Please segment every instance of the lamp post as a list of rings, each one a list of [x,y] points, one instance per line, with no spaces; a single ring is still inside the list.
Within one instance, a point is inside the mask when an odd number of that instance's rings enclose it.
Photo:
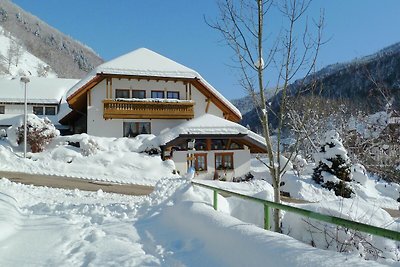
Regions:
[[[31,80],[27,77],[21,77],[20,80],[20,82],[24,83],[24,158],[26,158],[27,148],[27,83],[31,82],[29,81]]]

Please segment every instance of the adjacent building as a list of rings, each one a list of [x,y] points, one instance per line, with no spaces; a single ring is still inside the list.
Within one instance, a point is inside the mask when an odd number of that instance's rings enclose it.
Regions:
[[[60,111],[66,103],[65,100],[65,93],[80,80],[74,79],[46,78],[40,77],[29,77],[29,82],[26,84],[20,81],[20,77],[7,77],[9,78],[0,79],[0,128],[6,128],[12,125],[23,121],[25,97],[25,84],[27,91],[27,112],[35,114],[40,117],[48,117],[57,128],[62,130],[67,128],[59,123],[59,117]]]

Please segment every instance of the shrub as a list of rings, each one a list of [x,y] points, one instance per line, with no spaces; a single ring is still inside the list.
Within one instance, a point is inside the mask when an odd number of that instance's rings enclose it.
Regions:
[[[43,151],[48,144],[49,144],[52,139],[59,135],[59,131],[55,127],[48,118],[40,118],[33,114],[28,114],[27,119],[27,143],[31,148],[31,152],[35,153]],[[19,144],[23,143],[24,139],[24,125],[19,125],[21,126],[16,127],[16,131],[17,143]]]

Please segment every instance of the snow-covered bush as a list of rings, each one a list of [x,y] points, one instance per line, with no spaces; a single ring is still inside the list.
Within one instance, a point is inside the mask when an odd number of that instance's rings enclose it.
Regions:
[[[304,171],[307,166],[308,165],[306,160],[300,155],[296,155],[296,156],[293,161],[293,169],[297,175],[298,176],[300,176]]]
[[[0,129],[0,140],[5,138],[7,135],[7,133],[5,129]]]
[[[365,185],[369,178],[367,172],[365,168],[362,164],[353,164],[351,168],[352,180],[362,185]]]
[[[97,142],[92,138],[89,137],[89,136],[86,138],[82,138],[79,143],[80,144],[81,154],[84,156],[90,156],[96,154],[99,149],[99,146]]]
[[[318,164],[315,169],[312,177],[315,182],[330,190],[334,190],[335,194],[338,196],[349,198],[353,192],[347,183],[351,181],[351,163],[346,150],[343,145],[338,133],[333,130],[326,133],[324,143],[321,147],[320,152],[315,155],[315,162]]]
[[[30,147],[32,152],[35,153],[43,151],[48,144],[49,144],[51,140],[60,134],[59,132],[51,122],[48,118],[40,118],[33,114],[27,114],[27,143]],[[15,143],[19,144],[23,143],[24,139],[24,126],[21,122],[18,126],[16,125],[9,127],[11,128],[8,132],[8,137],[11,143]]]

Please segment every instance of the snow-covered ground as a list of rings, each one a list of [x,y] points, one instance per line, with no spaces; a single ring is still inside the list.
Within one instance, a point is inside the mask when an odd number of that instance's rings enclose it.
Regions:
[[[340,229],[283,212],[283,232],[289,236],[274,233],[261,229],[263,222],[263,206],[233,197],[219,199],[219,212],[214,211],[210,205],[212,199],[211,190],[191,187],[186,181],[173,173],[174,165],[172,161],[161,162],[160,156],[143,153],[152,143],[154,136],[144,135],[133,139],[123,138],[100,138],[83,134],[65,137],[58,137],[41,153],[30,154],[28,160],[20,157],[21,148],[10,146],[7,140],[0,141],[0,170],[15,171],[77,177],[115,182],[155,185],[157,189],[148,197],[134,197],[108,194],[101,191],[92,193],[27,186],[13,183],[5,179],[0,181],[0,266],[20,266],[24,265],[43,266],[69,266],[73,265],[94,266],[259,266],[269,263],[273,266],[332,266],[343,262],[357,266],[381,264],[395,266],[399,265],[399,243],[390,240]],[[281,188],[293,197],[316,203],[297,205],[304,208],[327,214],[331,214],[398,231],[400,230],[399,221],[394,220],[382,207],[398,210],[399,184],[390,184],[365,174],[360,166],[354,167],[352,175],[356,181],[351,185],[356,194],[352,199],[342,199],[313,182],[310,175],[313,165],[305,166],[299,178],[291,169],[283,178],[285,185]],[[232,183],[216,181],[204,181],[215,186],[270,200],[274,199],[268,172],[263,164],[254,158],[251,165],[255,180],[244,183]],[[315,249],[311,246],[321,247],[328,250]],[[363,258],[374,260],[366,262]]]
[[[215,211],[209,204],[211,193],[202,189],[194,188],[184,179],[164,179],[157,184],[156,189],[150,196],[144,197],[121,196],[99,192],[90,193],[21,185],[2,179],[0,183],[0,266],[7,266],[236,266],[262,266],[266,264],[273,266],[334,266],[338,264],[344,264],[352,266],[363,266],[367,263],[355,255],[346,255],[314,248],[287,236],[263,230],[251,224],[245,223],[225,213]],[[378,262],[369,261],[368,266],[381,266]],[[394,262],[384,262],[395,266]]]
[[[153,185],[162,178],[167,177],[179,177],[175,174],[173,174],[174,166],[173,162],[169,161],[162,162],[160,155],[151,156],[145,153],[138,153],[146,149],[142,142],[155,137],[152,135],[143,135],[133,139],[125,138],[100,138],[81,134],[83,135],[65,136],[59,136],[51,143],[45,151],[41,153],[29,154],[30,159],[25,159],[21,157],[21,147],[13,147],[6,141],[0,141],[0,170],[32,173],[81,178],[108,182],[123,183],[129,183],[147,185]],[[79,148],[75,146],[71,145],[71,143],[79,144]]]

